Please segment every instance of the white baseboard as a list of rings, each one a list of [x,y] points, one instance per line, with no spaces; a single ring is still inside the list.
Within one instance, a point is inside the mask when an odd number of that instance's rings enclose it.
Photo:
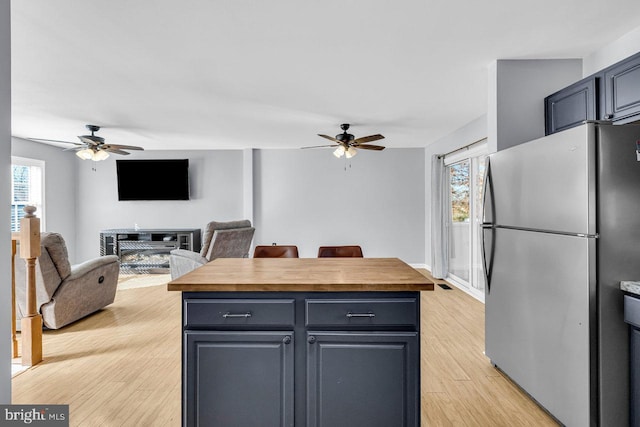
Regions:
[[[421,263],[410,263],[409,265],[414,268],[418,269],[418,268],[422,269],[426,269],[430,271],[429,267],[425,264]]]

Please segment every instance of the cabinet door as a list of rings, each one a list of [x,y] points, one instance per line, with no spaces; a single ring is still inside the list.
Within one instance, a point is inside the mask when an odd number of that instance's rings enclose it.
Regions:
[[[369,427],[374,426],[397,427],[418,427],[420,423],[420,384],[418,344],[418,332],[307,332],[307,427]]]
[[[294,425],[293,332],[276,332],[264,331],[256,332],[186,331],[184,339],[184,355],[186,362],[183,380],[183,426],[228,427],[289,427]]]
[[[584,79],[561,90],[545,98],[545,130],[547,135],[577,126],[587,120],[595,120],[597,117],[597,104],[596,99],[597,79],[596,76]]]
[[[637,54],[611,67],[607,68],[604,72],[605,110],[603,119],[607,120],[618,121],[621,123],[638,120],[638,116],[640,113],[640,54]]]
[[[630,410],[630,426],[640,426],[640,329],[634,327],[630,327]]]

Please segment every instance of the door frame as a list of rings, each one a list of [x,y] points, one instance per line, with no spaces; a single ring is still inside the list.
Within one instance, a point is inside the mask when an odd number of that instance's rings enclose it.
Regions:
[[[466,147],[466,149],[457,150],[445,156],[444,161],[445,168],[457,163],[467,160],[470,162],[470,197],[469,215],[470,219],[469,236],[469,268],[470,280],[467,281],[449,272],[446,278],[447,281],[484,303],[484,288],[478,289],[472,285],[472,280],[478,280],[479,276],[474,274],[475,264],[481,262],[481,252],[480,254],[481,237],[480,232],[481,218],[477,217],[476,213],[482,213],[482,206],[477,203],[476,193],[481,194],[481,189],[476,189],[473,178],[476,174],[477,164],[477,159],[488,156],[488,146],[487,139],[485,138]],[[446,224],[442,225],[447,228],[446,236],[449,237],[450,218],[448,218]],[[443,184],[447,187],[445,190],[449,195],[450,187],[450,182],[448,178]],[[451,202],[447,201],[448,208]]]

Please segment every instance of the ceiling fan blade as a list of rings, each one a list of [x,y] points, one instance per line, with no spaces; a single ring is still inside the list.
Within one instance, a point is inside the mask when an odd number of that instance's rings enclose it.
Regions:
[[[366,144],[362,145],[354,145],[355,148],[360,149],[373,150],[380,151],[385,149],[385,147],[383,146],[375,145]]]
[[[31,138],[26,138],[29,140],[36,142],[50,142],[67,144],[71,144],[79,146],[84,144],[82,144],[73,142],[56,140],[49,139]]]
[[[84,143],[92,146],[96,146],[104,143],[104,138],[103,138],[96,136],[90,136],[84,135],[82,136],[78,136],[79,139]]]
[[[317,146],[313,146],[301,147],[302,149],[319,148],[324,148],[329,147],[333,148],[336,146],[334,145],[319,145]]]
[[[62,151],[79,151],[88,148],[86,145],[82,144],[78,144],[74,147],[71,147],[63,149]]]
[[[107,146],[103,148],[101,148],[101,150],[106,151],[110,153],[125,155],[129,155],[130,153],[127,152],[119,149]]]
[[[358,138],[353,141],[354,144],[360,144],[375,141],[382,139],[384,139],[384,136],[380,134],[377,134],[368,136]]]
[[[111,148],[115,149],[119,149],[138,150],[144,150],[144,148],[136,146],[123,145],[113,144],[106,144],[102,147],[104,147],[104,149],[111,149]]]
[[[327,135],[319,134],[317,135],[324,138],[325,138],[339,144],[342,144],[342,142],[335,138]]]

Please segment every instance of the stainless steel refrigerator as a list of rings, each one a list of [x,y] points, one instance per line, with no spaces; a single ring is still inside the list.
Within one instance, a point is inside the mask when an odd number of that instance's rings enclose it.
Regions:
[[[636,150],[640,135],[640,125],[614,125],[594,122],[503,150],[489,156],[484,198],[483,250],[486,279],[485,304],[486,354],[492,362],[563,424],[569,426],[628,426],[628,330],[623,319],[623,296],[618,283],[623,280],[640,280],[640,164]]]

